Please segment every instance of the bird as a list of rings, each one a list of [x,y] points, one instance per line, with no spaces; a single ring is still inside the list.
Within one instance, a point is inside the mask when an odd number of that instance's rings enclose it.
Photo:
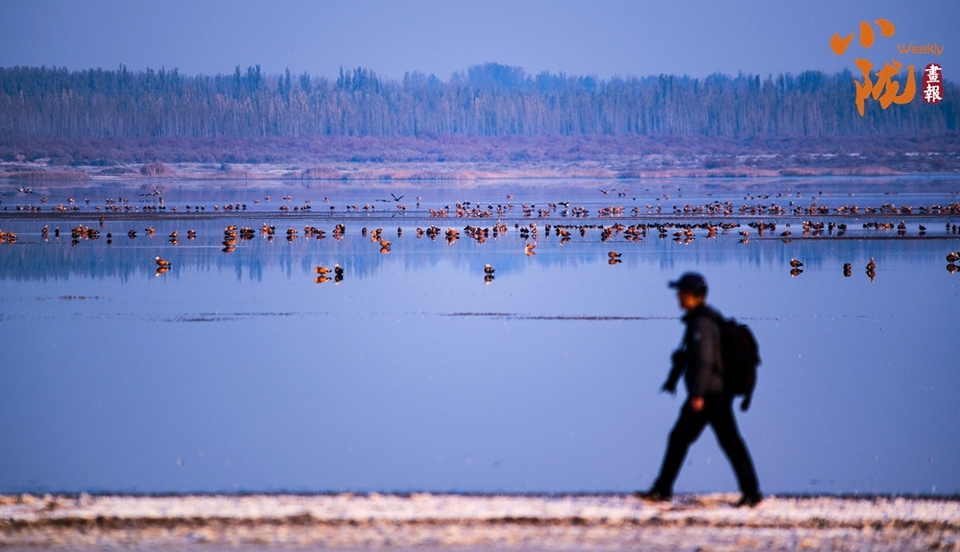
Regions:
[[[158,267],[165,268],[169,268],[172,264],[168,261],[163,259],[158,256],[157,256],[155,260]]]
[[[866,266],[866,270],[869,271],[874,271],[876,267],[875,261],[873,257],[871,257],[870,261]]]
[[[615,251],[612,251],[608,252],[608,257],[611,259],[618,259],[621,257],[621,253]]]
[[[534,248],[535,248],[535,244],[527,244],[525,247],[525,251],[526,255],[531,256],[535,255]]]
[[[798,268],[804,265],[801,261],[792,258],[789,263],[793,268]]]
[[[495,270],[490,264],[486,264],[484,268],[484,272],[489,275],[490,275],[494,274]]]
[[[343,269],[339,264],[335,264],[334,269],[335,275],[342,278],[343,274]]]
[[[960,252],[951,252],[946,256],[946,260],[950,263],[954,263],[960,260]]]
[[[404,195],[399,196],[399,197],[394,194],[391,191],[391,196],[395,202],[399,202],[404,196]]]
[[[317,266],[313,268],[315,272],[322,275],[327,274],[331,272],[331,269],[328,268],[323,266]]]
[[[614,189],[607,190],[601,189],[598,190],[603,193],[605,195],[607,195],[616,190]]]

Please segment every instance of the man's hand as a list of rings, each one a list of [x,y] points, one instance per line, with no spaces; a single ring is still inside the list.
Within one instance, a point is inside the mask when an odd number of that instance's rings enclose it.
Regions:
[[[673,395],[677,394],[676,393],[676,382],[672,382],[669,380],[662,385],[660,392],[667,392]]]
[[[702,411],[704,407],[704,401],[703,397],[698,396],[690,397],[690,408],[693,413],[698,413]]]

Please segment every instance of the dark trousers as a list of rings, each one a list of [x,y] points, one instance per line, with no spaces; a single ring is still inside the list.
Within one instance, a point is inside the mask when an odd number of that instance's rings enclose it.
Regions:
[[[683,406],[679,418],[670,434],[668,445],[659,476],[653,488],[666,496],[671,495],[674,483],[685,458],[689,447],[699,436],[708,422],[712,427],[720,445],[735,471],[741,492],[745,495],[755,495],[759,493],[758,482],[750,455],[740,435],[732,409],[733,396],[709,395],[704,398],[704,408],[698,413],[694,413],[690,408],[688,399]]]

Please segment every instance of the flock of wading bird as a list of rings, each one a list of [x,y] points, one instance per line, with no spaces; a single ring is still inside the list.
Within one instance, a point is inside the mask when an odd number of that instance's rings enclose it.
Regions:
[[[561,245],[571,239],[571,228],[576,228],[583,238],[589,228],[600,228],[602,242],[607,242],[617,234],[622,234],[627,241],[642,241],[650,229],[656,228],[661,239],[667,237],[669,224],[658,225],[643,224],[627,226],[618,223],[607,227],[600,225],[580,225],[576,227],[546,224],[544,228],[548,235],[552,230],[560,239]],[[674,233],[674,241],[688,243],[695,238],[692,228],[707,228],[707,238],[716,238],[718,229],[725,231],[740,227],[739,222],[716,225],[707,223],[703,225],[687,225]],[[239,240],[251,240],[255,238],[253,227],[238,227],[231,224],[224,229],[223,252],[234,252]],[[499,221],[492,229],[468,225],[463,229],[464,235],[483,244],[491,235],[495,238],[508,232],[507,226]],[[315,283],[325,283],[332,280],[338,285],[343,279],[344,270],[337,262],[332,269],[324,266],[315,266]],[[527,256],[534,256],[539,230],[537,223],[521,226],[517,222],[515,226],[523,239],[533,241],[524,245],[524,251]],[[378,228],[371,231],[363,227],[360,234],[365,238],[369,237],[371,242],[378,246],[382,255],[391,252],[391,242],[383,236],[384,228]],[[80,225],[71,231],[75,242],[81,237],[96,239],[98,231]],[[435,241],[443,229],[432,225],[426,229],[418,227],[416,231],[417,238],[427,237]],[[959,271],[960,251],[947,253],[947,272],[954,273]],[[326,237],[326,232],[308,224],[304,230],[304,238],[321,240]],[[444,240],[449,246],[461,238],[461,232],[452,227],[443,232]],[[789,261],[791,276],[798,276],[803,273],[804,262],[794,258]],[[260,230],[262,236],[272,242],[276,233],[275,226],[263,223]],[[751,222],[747,225],[756,228],[762,237],[765,228],[775,231],[776,223]],[[171,262],[156,256],[157,276],[170,270]],[[873,283],[876,276],[876,263],[872,256],[864,271]],[[622,263],[622,253],[611,250],[608,254],[607,264],[614,265]],[[484,280],[488,284],[494,280],[496,269],[487,263],[484,267]],[[335,239],[340,240],[346,235],[346,227],[338,222],[332,233]],[[804,231],[823,231],[823,223],[804,222]],[[286,232],[286,241],[292,242],[298,239],[299,231],[291,227]],[[849,278],[852,274],[852,263],[844,263],[843,275]],[[174,230],[168,237],[173,245],[178,244],[179,232]],[[742,229],[740,243],[749,242],[749,231]],[[187,230],[187,238],[191,240],[197,238],[195,230]],[[149,237],[155,236],[155,227],[144,229]],[[956,233],[957,227],[947,222],[947,231]],[[779,234],[783,241],[788,241],[789,230]],[[130,230],[127,234],[130,239],[136,238],[136,230]],[[403,227],[397,227],[397,238],[403,237]],[[841,231],[845,231],[846,225],[841,223],[836,227]],[[47,237],[48,227],[44,227],[43,234]],[[113,237],[108,233],[108,244]],[[831,233],[835,224],[830,222]]]
[[[596,217],[607,217],[654,215],[740,216],[868,215],[872,214],[893,215],[960,215],[960,202],[913,206],[885,203],[878,207],[847,204],[832,207],[819,204],[824,192],[811,196],[811,203],[805,206],[797,204],[802,197],[801,191],[783,193],[746,195],[743,200],[747,202],[736,206],[732,201],[713,200],[702,205],[684,204],[665,208],[661,203],[672,199],[669,193],[658,194],[653,203],[632,206],[616,205],[597,208]],[[91,205],[96,212],[131,213],[161,213],[174,212],[200,214],[230,213],[236,211],[247,211],[247,202],[216,204],[209,211],[204,204],[172,206],[168,209],[164,202],[162,189],[155,189],[150,192],[136,194],[155,203],[140,205],[131,202],[131,197],[106,198],[103,204]],[[429,208],[425,211],[432,218],[505,218],[508,214],[516,212],[512,194],[508,194],[506,203],[462,201],[436,209]],[[525,218],[533,217],[546,218],[555,216],[577,218],[591,217],[591,211],[586,207],[573,205],[568,201],[543,203],[539,208],[533,203],[521,203],[522,213]],[[406,196],[391,194],[391,199],[377,199],[365,205],[346,205],[342,208],[347,212],[384,213],[383,209],[377,209],[377,202],[393,205],[396,213],[407,214],[407,205],[399,202]],[[14,205],[15,211],[81,211],[81,203],[73,197],[55,206],[47,207],[48,197],[39,198],[40,204]],[[278,207],[279,212],[312,212],[312,199],[303,200],[303,205],[290,206],[294,200],[293,195],[285,195],[281,198],[285,204]],[[0,195],[24,195],[28,197],[38,195],[31,188],[19,187],[16,191]],[[616,191],[618,197],[627,198],[629,190],[625,188],[621,191],[599,189],[604,196]],[[322,199],[330,211],[337,210],[328,197]],[[85,198],[82,203],[84,209],[91,206],[90,198]],[[416,197],[416,208],[420,210],[422,197]],[[264,205],[272,200],[269,194],[262,199]],[[1,209],[8,212],[12,207],[6,203]],[[261,199],[252,199],[253,205],[261,205]],[[897,192],[888,192],[883,195],[895,196]],[[955,192],[947,197],[960,196]],[[776,202],[782,199],[786,204]]]
[[[792,228],[790,222],[783,222],[778,232],[778,221],[752,221],[747,223],[748,229],[741,229],[740,222],[700,223],[673,222],[657,220],[628,225],[619,222],[611,224],[552,224],[546,221],[557,218],[589,219],[591,211],[565,201],[547,203],[545,207],[521,202],[523,219],[537,218],[541,222],[515,223],[514,227],[527,243],[524,247],[525,254],[533,257],[542,222],[545,235],[555,234],[563,245],[577,232],[585,238],[588,230],[599,229],[601,242],[611,241],[621,234],[627,241],[640,241],[654,232],[661,240],[672,235],[674,241],[686,244],[696,239],[695,231],[705,231],[708,239],[736,228],[743,244],[750,243],[751,230],[762,239],[766,234],[788,243],[795,237],[845,236],[848,223],[801,221],[800,229]],[[766,217],[839,215],[843,216],[882,215],[960,215],[960,203],[954,202],[947,205],[911,206],[885,203],[879,207],[848,205],[833,207],[819,205],[819,197],[813,196],[811,205],[777,205],[776,199],[793,196],[780,193],[775,196],[759,194],[745,197],[747,201],[761,200],[756,204],[743,204],[737,207],[730,201],[715,201],[702,205],[673,206],[666,216],[687,217],[761,216]],[[492,227],[465,225],[463,235],[480,243],[507,233],[508,227],[502,220],[516,210],[509,194],[505,204],[499,204],[464,201],[427,211],[430,218],[491,219],[495,216],[497,221]],[[93,206],[100,213],[166,212],[161,190],[156,190],[139,196],[158,196],[158,204],[145,206],[131,205],[129,198],[107,199],[104,205]],[[239,241],[255,239],[254,228],[229,225],[224,230],[223,251],[229,253],[234,251]],[[450,226],[445,232],[434,224],[427,228],[416,228],[417,238],[428,237],[434,241],[442,234],[449,245],[459,240],[462,232]],[[596,210],[596,219],[642,216],[643,208],[614,205]],[[896,231],[898,237],[906,237],[908,225],[902,220],[898,223],[877,221],[863,223],[863,230]],[[316,266],[316,283],[343,281],[343,269],[338,264],[332,269]],[[391,252],[391,242],[383,237],[382,227],[371,231],[364,227],[360,233],[380,247],[380,254]],[[72,244],[77,245],[81,239],[99,239],[99,230],[79,225],[71,230]],[[213,213],[248,210],[246,203],[213,205]],[[326,232],[307,224],[303,233],[304,239],[325,239]],[[281,205],[280,212],[312,211],[311,200],[306,200],[302,206]],[[952,252],[947,255],[947,270],[952,273],[960,271],[957,261],[960,253]],[[376,210],[376,203],[363,206],[347,204],[346,212],[370,212]],[[407,206],[398,202],[404,197],[391,194],[392,199],[376,200],[394,204],[401,214],[407,213]],[[272,241],[276,233],[276,227],[263,223],[260,229],[261,236]],[[665,216],[663,206],[647,203],[645,215]],[[80,210],[75,199],[69,198],[67,207],[62,204],[49,208],[54,211]],[[803,262],[791,258],[791,276],[802,275]],[[0,243],[16,243],[17,237],[13,232],[0,232]],[[170,270],[170,262],[157,257],[157,275]],[[344,224],[337,224],[332,233],[336,240],[342,239],[346,232]],[[865,271],[873,282],[876,274],[876,263],[872,257]],[[485,282],[490,283],[494,279],[495,269],[487,264],[484,269]],[[609,251],[608,264],[620,264],[622,256],[619,252]],[[292,242],[300,236],[299,230],[291,227],[286,232],[287,241]],[[184,212],[209,213],[205,206],[185,206]],[[946,234],[958,235],[958,225],[946,222]],[[169,243],[178,245],[181,233],[176,230],[169,234]],[[154,238],[156,230],[152,225],[142,230],[147,237]],[[41,207],[16,205],[17,210],[40,211]],[[842,271],[848,278],[852,273],[851,263],[845,263]],[[919,223],[917,237],[927,236],[927,228]],[[188,240],[196,239],[196,231],[191,229],[184,234]],[[127,233],[128,238],[135,239],[139,231],[131,229]],[[662,194],[656,202],[670,200],[670,194]],[[44,239],[48,239],[49,227],[45,226],[42,232]],[[283,195],[283,202],[293,202],[293,196]],[[19,189],[18,193],[32,194],[33,190]],[[113,235],[107,232],[107,243],[112,244]],[[100,215],[100,228],[104,226],[105,214]],[[403,228],[398,226],[397,237],[402,237]],[[599,190],[605,195],[617,190]],[[417,197],[416,207],[420,207],[422,197]],[[625,189],[616,196],[627,197]],[[178,212],[178,206],[172,206],[170,212]],[[262,200],[270,203],[270,195]],[[40,203],[48,203],[45,196]]]

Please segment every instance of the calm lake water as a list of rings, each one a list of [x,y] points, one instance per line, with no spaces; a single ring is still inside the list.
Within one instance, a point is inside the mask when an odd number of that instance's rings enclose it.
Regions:
[[[960,250],[960,237],[946,226],[960,223],[960,215],[918,210],[960,202],[959,178],[856,179],[552,181],[483,183],[470,187],[439,183],[205,183],[170,181],[77,187],[62,183],[32,183],[32,194],[0,181],[0,230],[17,233],[17,241],[0,246],[0,492],[237,492],[268,491],[625,492],[650,487],[683,398],[658,393],[683,330],[675,297],[665,284],[687,270],[701,271],[710,283],[709,303],[752,326],[764,358],[753,409],[737,416],[766,493],[960,493],[960,274],[947,269],[946,254]],[[677,484],[677,492],[735,491],[734,475],[709,430],[692,449]],[[600,225],[741,223],[712,237],[695,227],[692,240],[674,239],[675,226],[631,242],[620,232],[603,242]],[[224,228],[253,227],[253,236],[224,252]],[[733,213],[683,214],[683,208],[730,201]],[[315,266],[343,266],[343,281],[316,282]],[[847,231],[810,231],[804,236],[802,221],[846,223]],[[457,201],[467,210],[493,211],[492,218],[455,217]],[[99,238],[70,240],[77,224],[99,230]],[[864,228],[863,223],[904,220],[905,230]],[[561,242],[555,225],[590,225]],[[483,243],[466,235],[467,224],[491,230]],[[778,222],[761,237],[747,222]],[[792,212],[813,206],[830,208],[830,215]],[[603,207],[624,206],[620,216],[598,216]],[[433,225],[442,229],[435,240],[416,233]],[[494,235],[498,204],[507,232]],[[740,207],[760,205],[768,212],[741,215]],[[109,200],[130,211],[96,211]],[[171,262],[169,271],[157,274],[156,256]],[[791,275],[790,259],[803,261],[803,273]],[[324,239],[305,235],[307,225],[325,231]],[[390,251],[370,238],[379,227]],[[262,224],[276,226],[272,241],[260,232]],[[836,215],[835,208],[855,205],[859,212]],[[461,234],[452,244],[443,237],[449,227]],[[530,223],[537,223],[536,237],[520,235]],[[877,265],[872,280],[864,271],[872,257]],[[786,209],[787,215],[770,216],[770,204]],[[574,218],[573,207],[587,208],[589,217]],[[608,263],[610,251],[621,252],[621,264]],[[492,281],[485,281],[484,264],[496,269]],[[447,206],[448,219],[429,216]],[[887,203],[899,213],[878,212]]]

